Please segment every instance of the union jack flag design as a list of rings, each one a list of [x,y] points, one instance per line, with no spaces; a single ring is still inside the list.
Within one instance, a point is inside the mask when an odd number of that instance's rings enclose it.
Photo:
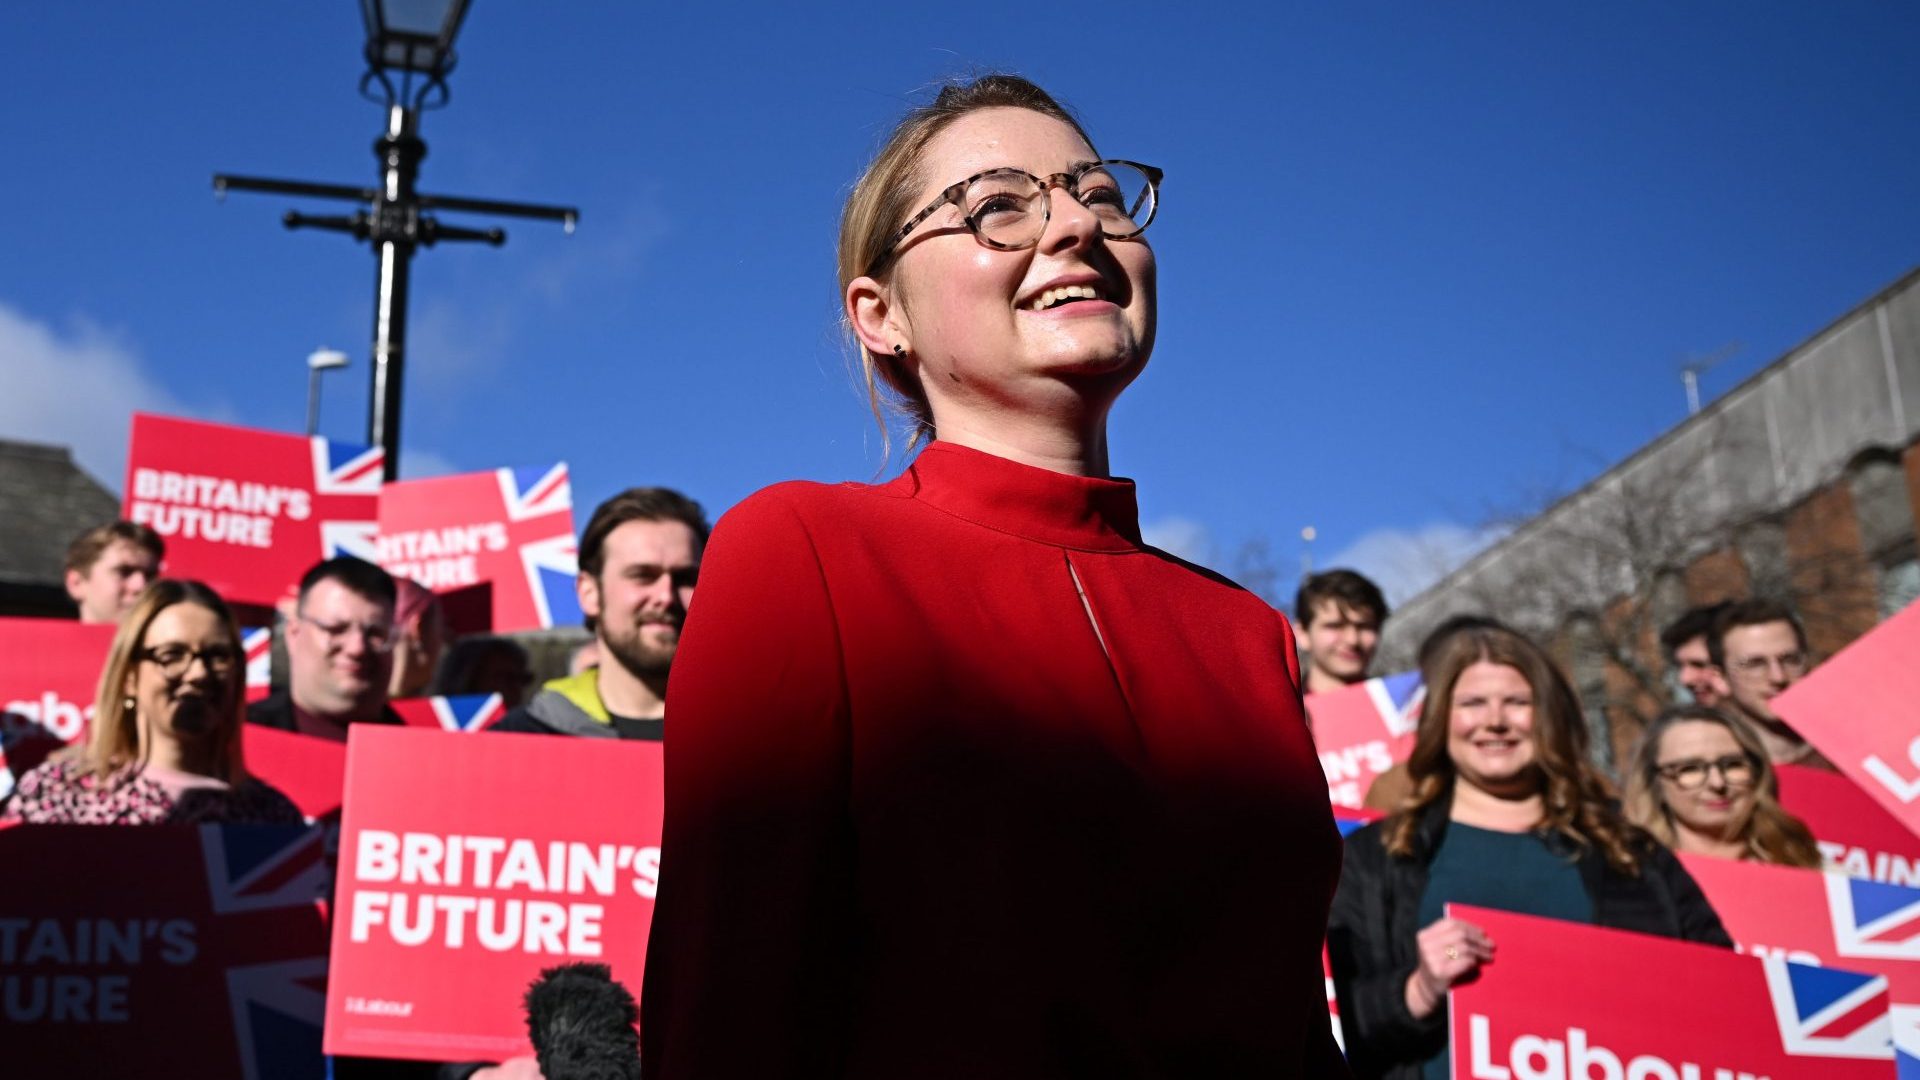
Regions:
[[[1920,889],[1905,886],[1829,874],[1825,878],[1836,949],[1839,956],[1920,962]]]
[[[38,921],[68,922],[81,912],[100,926],[128,927],[132,951],[96,954],[90,974],[120,980],[123,1022],[76,1027],[57,1015],[9,1017],[4,1074],[8,1076],[166,1076],[276,1080],[321,1080],[327,1070],[321,1047],[328,944],[322,904],[327,892],[322,833],[319,829],[257,826],[158,826],[124,829],[58,825],[0,831],[0,855],[9,866],[34,868],[0,880],[0,911]],[[182,872],[154,874],[154,866],[172,867]]]
[[[1794,1056],[1889,1059],[1893,1056],[1891,1008],[1888,980],[1881,976],[1795,963],[1776,956],[1763,959],[1768,985],[1785,1053]]]
[[[1367,691],[1389,732],[1396,737],[1412,734],[1417,728],[1426,693],[1421,673],[1416,670],[1371,679],[1366,682]]]
[[[271,658],[272,632],[270,628],[261,627],[257,628],[242,628],[242,644],[246,665],[245,695],[248,702],[254,702],[269,696],[271,689]]]
[[[478,732],[490,727],[504,717],[507,710],[501,694],[459,695],[394,700],[389,704],[408,724],[457,732]]]
[[[321,539],[325,557],[351,555],[372,561],[377,559],[378,522],[361,520],[332,520],[323,510],[330,496],[378,496],[384,476],[385,449],[344,444],[317,436],[310,439],[313,454],[315,511],[321,518]]]
[[[583,618],[576,589],[577,550],[571,528],[571,490],[567,464],[559,463],[547,468],[503,468],[496,471],[511,533],[517,546],[526,582],[541,628],[580,623]],[[567,531],[557,535],[523,537],[515,524],[536,522],[557,514],[567,514]],[[529,531],[544,532],[543,528],[531,527]]]

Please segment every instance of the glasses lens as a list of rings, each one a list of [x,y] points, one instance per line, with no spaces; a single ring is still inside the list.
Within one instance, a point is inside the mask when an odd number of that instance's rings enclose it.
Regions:
[[[981,238],[995,245],[1012,248],[1024,247],[1037,241],[1044,227],[1045,219],[1041,190],[1031,176],[1018,171],[1004,170],[985,174],[971,183],[964,197],[965,213]]]
[[[1082,174],[1078,185],[1080,201],[1091,209],[1100,220],[1103,233],[1110,238],[1124,238],[1139,234],[1152,219],[1155,208],[1154,188],[1145,172],[1131,165],[1118,162],[1104,162]]]

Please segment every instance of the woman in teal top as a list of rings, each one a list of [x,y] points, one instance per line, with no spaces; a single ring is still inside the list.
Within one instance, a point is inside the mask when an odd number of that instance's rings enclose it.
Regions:
[[[1587,731],[1576,695],[1554,662],[1532,642],[1503,626],[1463,629],[1434,649],[1424,676],[1429,694],[1408,766],[1414,789],[1394,814],[1351,835],[1330,921],[1328,943],[1350,1063],[1358,1076],[1400,1080],[1448,1076],[1445,993],[1494,955],[1495,944],[1477,925],[1443,916],[1446,903],[1470,904],[1731,947],[1729,938],[1704,896],[1669,851],[1623,819],[1601,776],[1588,760]]]

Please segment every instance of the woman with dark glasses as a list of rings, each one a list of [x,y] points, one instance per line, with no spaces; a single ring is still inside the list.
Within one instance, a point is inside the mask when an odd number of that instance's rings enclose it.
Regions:
[[[1818,845],[1807,827],[1779,804],[1777,777],[1758,738],[1742,724],[1714,708],[1692,705],[1668,709],[1651,722],[1637,743],[1625,776],[1625,807],[1628,818],[1676,851],[1810,868],[1822,865]]]
[[[946,91],[901,122],[854,188],[842,216],[839,261],[844,308],[876,410],[884,397],[903,414],[920,454],[890,484],[774,485],[739,504],[714,531],[670,682],[664,856],[643,999],[644,1073],[652,1080],[801,1077],[1345,1077],[1327,1020],[1318,948],[1341,857],[1321,773],[1300,713],[1298,664],[1288,622],[1254,594],[1142,542],[1133,484],[1110,471],[1107,414],[1150,357],[1155,331],[1155,257],[1143,235],[1158,209],[1159,169],[1102,155],[1071,114],[1026,79],[993,75]]]
[[[7,819],[46,824],[269,823],[299,824],[304,817],[284,794],[247,773],[242,752],[245,662],[237,626],[229,608],[215,592],[198,582],[162,579],[150,586],[120,622],[102,674],[87,743],[79,754],[57,756],[22,777],[6,808]]]

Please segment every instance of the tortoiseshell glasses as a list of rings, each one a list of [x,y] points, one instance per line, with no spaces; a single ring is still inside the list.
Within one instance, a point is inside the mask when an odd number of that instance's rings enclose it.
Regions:
[[[965,224],[981,245],[1002,250],[1018,250],[1038,244],[1049,222],[1051,201],[1046,190],[1058,186],[1095,214],[1105,239],[1125,239],[1140,235],[1156,216],[1158,187],[1164,175],[1161,169],[1130,161],[1112,159],[1079,163],[1069,170],[1042,178],[1018,169],[1000,168],[978,174],[950,186],[897,231],[866,272],[877,273],[911,232],[928,218],[949,204],[959,207]]]

